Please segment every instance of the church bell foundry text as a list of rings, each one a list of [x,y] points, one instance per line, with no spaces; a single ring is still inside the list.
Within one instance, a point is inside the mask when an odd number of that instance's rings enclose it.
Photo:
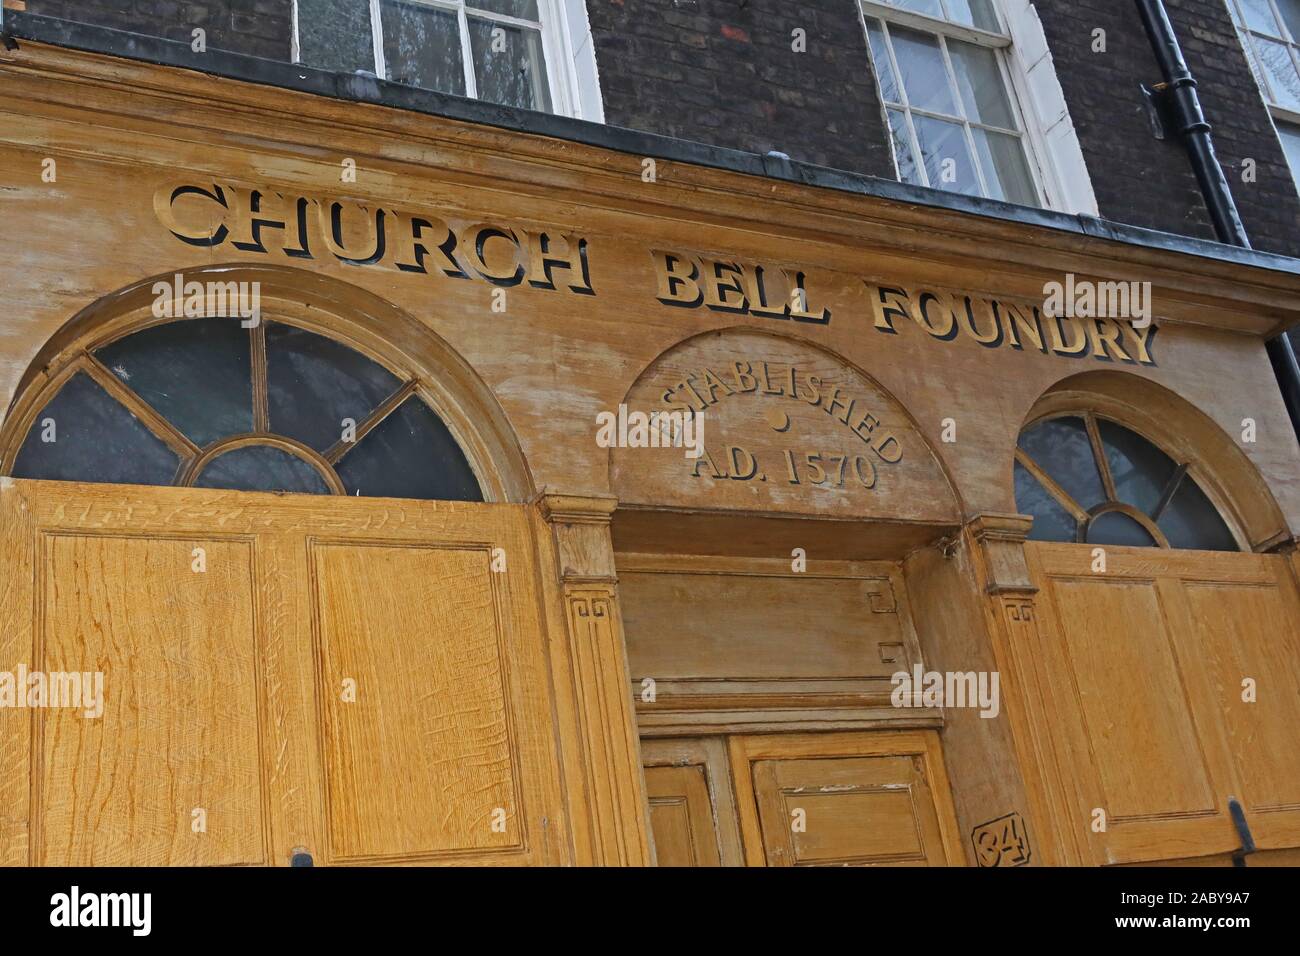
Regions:
[[[156,215],[178,240],[194,246],[213,247],[227,243],[242,251],[309,260],[329,256],[354,266],[385,265],[403,272],[485,281],[500,287],[527,286],[594,297],[588,239],[572,234],[479,221],[455,229],[433,216],[336,199],[291,195],[231,184],[172,183],[157,190],[154,201]],[[1154,367],[1155,324],[1140,328],[1121,318],[1049,315],[1033,303],[865,282],[873,328],[882,334],[899,334],[899,325],[912,322],[928,336],[944,343],[967,337],[982,346]],[[652,249],[656,300],[668,306],[823,325],[832,322],[832,309],[824,305],[802,270]]]
[[[226,184],[171,184],[156,191],[154,202],[156,215],[178,240],[194,246],[214,247],[227,243],[242,251],[308,260],[331,256],[344,263],[360,266],[384,265],[405,272],[487,282],[500,288],[527,285],[541,290],[563,289],[578,295],[593,295],[587,240],[568,234],[526,229],[485,222],[471,223],[455,230],[434,216],[334,199],[282,194]]]

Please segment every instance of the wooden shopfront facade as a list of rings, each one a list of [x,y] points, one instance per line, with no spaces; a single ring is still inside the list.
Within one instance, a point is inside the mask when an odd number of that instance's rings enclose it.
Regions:
[[[1300,843],[1300,557],[1300,455],[1262,343],[1300,315],[1300,270],[1294,261],[1119,230],[1106,236],[1050,214],[1021,217],[909,201],[902,191],[812,185],[639,151],[356,103],[33,43],[1,56],[5,320],[0,337],[3,589],[0,668],[104,674],[103,715],[13,704],[0,709],[0,854],[7,864],[284,864],[303,852],[318,863],[603,865],[1098,865],[1183,860],[1222,864],[1242,843],[1228,801],[1239,801],[1263,862],[1294,862]],[[1044,287],[1069,282],[1149,283],[1153,323],[1048,312]],[[701,412],[704,453],[599,440],[600,421],[620,413]],[[996,707],[896,706],[897,672],[996,674]],[[257,316],[213,303],[213,292],[257,291]]]

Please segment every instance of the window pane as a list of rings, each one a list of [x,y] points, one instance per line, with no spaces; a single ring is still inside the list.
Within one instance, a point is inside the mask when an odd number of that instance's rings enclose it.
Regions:
[[[968,119],[975,122],[1014,130],[1018,129],[995,55],[991,50],[971,44],[958,41],[949,41],[947,45]]]
[[[537,0],[467,0],[467,7],[527,20],[538,22],[539,18]]]
[[[1300,41],[1300,0],[1276,0],[1276,4],[1289,31],[1292,40]]]
[[[962,125],[913,114],[913,120],[929,183],[933,187],[978,196],[981,192],[970,153],[964,129]]]
[[[1185,476],[1167,508],[1158,521],[1158,525],[1173,548],[1180,548],[1222,551],[1239,551],[1231,533],[1213,505],[1190,476]]]
[[[980,128],[971,128],[988,188],[990,197],[1024,205],[1035,206],[1040,204],[1024,151],[1023,142],[1020,137],[984,130]]]
[[[992,32],[1002,32],[993,7],[992,0],[946,0],[951,17],[954,21]]]
[[[1086,537],[1089,544],[1097,544],[1140,547],[1153,547],[1157,544],[1148,531],[1137,521],[1129,516],[1119,512],[1106,512],[1093,520],[1089,525]]]
[[[266,328],[268,405],[271,430],[323,452],[343,436],[343,420],[351,418],[355,426],[363,422],[374,409],[401,386],[401,381],[386,369],[359,353],[338,342],[292,326],[272,322]]]
[[[96,350],[96,356],[123,382],[199,447],[231,435],[253,431],[250,333],[237,318],[213,317],[175,321],[143,330]]]
[[[924,185],[920,170],[916,162],[907,127],[906,115],[900,110],[888,109],[888,114],[900,181],[920,185]]]
[[[1176,469],[1176,465],[1165,453],[1137,434],[1110,421],[1098,420],[1098,427],[1115,486],[1118,500],[1131,505],[1149,515],[1155,510]]]
[[[897,80],[889,56],[884,35],[878,20],[867,20],[867,26],[873,65],[883,100],[890,103],[901,103],[901,97]]]
[[[457,16],[454,12],[421,4],[391,0],[381,0],[380,5],[385,63],[387,78],[397,83],[459,95],[466,94],[462,53]]]
[[[419,398],[410,398],[343,455],[336,468],[349,495],[406,498],[481,501],[482,495],[475,477],[463,453],[443,422]]]
[[[1018,444],[1043,470],[1066,491],[1082,509],[1088,510],[1105,500],[1105,494],[1085,425],[1082,419],[1077,417],[1064,417],[1045,421],[1023,432]]]
[[[910,10],[939,18],[945,18],[940,0],[888,0],[891,4],[906,10]]]
[[[550,112],[551,105],[540,31],[470,17],[468,23],[479,98],[493,103]]]
[[[957,112],[948,78],[948,74],[937,39],[932,36],[901,28],[891,27],[890,33],[896,58],[910,106],[953,115]]]
[[[12,477],[133,484],[171,485],[179,466],[179,458],[123,406],[86,375],[74,374],[38,415],[17,456]]]
[[[375,71],[375,61],[370,12],[368,0],[298,0],[299,61],[308,66],[335,72],[352,73],[359,70]]]
[[[1287,108],[1300,110],[1300,78],[1297,74],[1290,50],[1286,44],[1254,36],[1253,41],[1272,92],[1274,104]]]
[[[249,491],[294,492],[317,494],[328,494],[330,489],[320,474],[312,465],[279,448],[268,446],[243,446],[221,454],[206,466],[195,482],[195,487]]]
[[[1251,29],[1267,33],[1273,36],[1280,36],[1281,32],[1270,8],[1269,0],[1239,0],[1247,25]]]
[[[1069,512],[1046,491],[1033,475],[1017,461],[1014,465],[1015,497],[1019,513],[1032,515],[1035,519],[1028,536],[1030,540],[1072,542],[1076,540],[1077,524]]]
[[[1277,127],[1282,145],[1293,176],[1300,187],[1300,127],[1278,122]]]

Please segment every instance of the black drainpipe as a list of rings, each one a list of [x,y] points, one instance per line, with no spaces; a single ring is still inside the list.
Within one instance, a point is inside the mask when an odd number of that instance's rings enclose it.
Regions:
[[[1246,248],[1251,246],[1213,145],[1211,130],[1200,105],[1196,82],[1190,72],[1162,0],[1135,0],[1165,82],[1157,89],[1166,115],[1170,117],[1184,144],[1208,208],[1219,241]],[[1300,436],[1300,368],[1292,345],[1284,333],[1266,342],[1267,350],[1295,431]]]

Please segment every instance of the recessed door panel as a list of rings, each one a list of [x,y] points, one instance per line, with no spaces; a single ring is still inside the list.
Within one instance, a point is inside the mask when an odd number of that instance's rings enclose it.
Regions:
[[[656,861],[658,866],[740,866],[744,864],[725,739],[720,737],[643,739],[641,747]]]
[[[1294,588],[1283,569],[1273,582],[1255,585],[1187,581],[1185,588],[1190,620],[1210,686],[1214,709],[1219,717],[1238,792],[1258,845],[1265,847],[1291,847],[1300,845],[1300,750],[1296,746],[1296,729],[1300,724],[1300,610],[1296,606]]]
[[[340,860],[376,859],[517,846],[520,840],[512,741],[508,724],[498,618],[500,613],[487,549],[328,543],[313,546],[320,664],[319,699],[322,705],[328,821],[333,855]]]
[[[929,732],[866,732],[778,736],[732,737],[730,749],[748,861],[753,865],[784,866],[922,866],[962,864],[951,803],[936,734]]]
[[[787,865],[881,864],[896,863],[926,864],[927,834],[932,845],[939,835],[932,796],[910,757],[886,757],[764,761],[752,765],[770,858]]]
[[[1055,580],[1053,589],[1074,680],[1101,783],[1107,817],[1113,821],[1176,816],[1191,813],[1213,813],[1215,798],[1192,717],[1194,711],[1168,631],[1154,581],[1099,578],[1095,580],[1069,579]]]
[[[657,865],[672,867],[720,867],[718,836],[715,829],[704,766],[695,765],[678,767],[646,767],[645,773],[651,823],[654,838]]]
[[[42,671],[51,687],[79,676],[83,694],[102,678],[102,699],[90,707],[48,706],[31,712],[40,761],[34,824],[34,863],[54,865],[183,865],[260,863],[266,858],[258,705],[258,652],[253,609],[253,551],[252,542],[106,535],[49,534],[43,536],[41,623],[31,669]]]

